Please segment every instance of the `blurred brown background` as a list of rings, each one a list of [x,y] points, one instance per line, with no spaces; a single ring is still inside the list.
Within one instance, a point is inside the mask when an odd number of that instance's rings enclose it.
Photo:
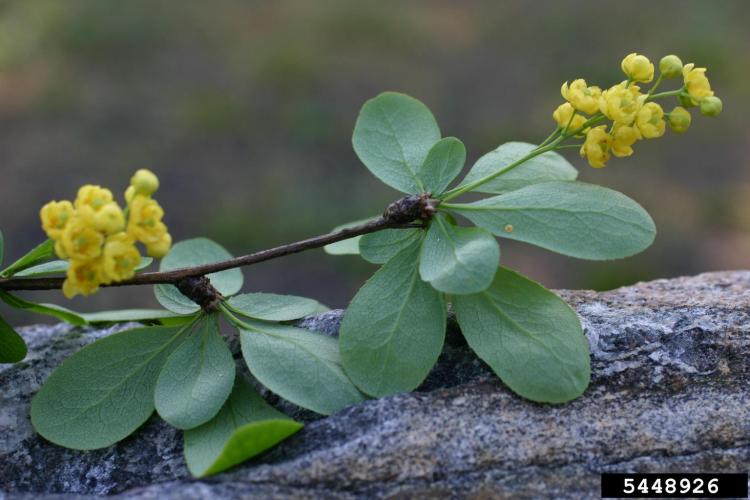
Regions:
[[[660,230],[655,246],[631,259],[597,264],[565,258],[524,245],[502,241],[503,261],[551,287],[606,289],[644,279],[750,266],[750,65],[750,2],[744,1],[486,1],[280,1],[8,0],[0,2],[0,226],[6,237],[6,262],[43,240],[36,212],[46,200],[72,198],[81,183],[99,183],[121,193],[134,169],[148,167],[159,173],[163,188],[157,195],[167,212],[166,220],[176,240],[203,235],[217,240],[234,253],[244,253],[321,233],[340,223],[378,213],[399,194],[379,183],[357,160],[349,140],[360,104],[383,90],[400,90],[423,100],[435,113],[444,135],[461,137],[469,152],[469,163],[507,140],[539,141],[549,133],[562,81],[581,77],[605,87],[622,79],[618,63],[629,51],[643,53],[655,60],[671,52],[707,68],[714,89],[724,102],[724,113],[715,120],[697,115],[688,134],[638,143],[634,157],[613,160],[606,169],[592,170],[573,152],[566,153],[581,171],[581,179],[619,189],[646,206]],[[331,257],[318,250],[246,269],[246,289],[310,295],[333,307],[343,307],[374,268],[355,257]],[[150,288],[107,290],[65,305],[82,310],[156,305]],[[2,310],[16,325],[40,319]],[[36,293],[33,297],[63,303],[61,294]]]

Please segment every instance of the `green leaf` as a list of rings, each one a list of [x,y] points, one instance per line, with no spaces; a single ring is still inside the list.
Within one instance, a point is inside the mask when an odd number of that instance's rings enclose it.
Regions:
[[[576,313],[559,297],[539,284],[511,270],[500,267],[490,288],[477,294],[453,297],[453,304],[461,330],[469,345],[515,393],[537,402],[560,403],[574,399],[583,393],[590,381],[590,362],[588,345]]]
[[[154,390],[158,375],[166,358],[177,344],[185,327],[145,327],[115,334],[88,345],[70,357],[50,375],[33,400],[31,407],[31,421],[38,433],[48,440],[61,446],[82,450],[96,449],[106,447],[128,436],[147,420],[154,410]]]
[[[430,149],[424,162],[418,172],[418,176],[424,183],[425,190],[435,196],[441,194],[450,184],[462,170],[466,160],[466,149],[462,142],[458,139],[454,137],[448,137],[440,140]]]
[[[219,330],[218,315],[214,314],[199,321],[185,341],[169,355],[159,375],[154,394],[155,407],[160,416],[169,424],[180,429],[191,429],[208,421],[218,413],[231,392],[235,377],[235,365],[233,357]]]
[[[6,268],[0,273],[3,276],[12,276],[16,273],[22,270],[32,266],[44,260],[48,259],[54,255],[54,241],[49,239],[34,248],[26,254]]]
[[[424,237],[425,233],[423,229],[413,228],[415,229],[387,229],[365,235],[361,239],[359,244],[361,256],[369,262],[377,264],[383,264],[389,260],[405,248],[420,240]]]
[[[273,392],[295,404],[322,414],[327,415],[366,399],[353,384],[342,369],[337,342],[334,338],[315,332],[289,326],[248,320],[240,332],[240,339],[243,356],[252,375]]]
[[[422,382],[436,362],[443,346],[446,323],[446,309],[442,295],[420,279],[418,269],[419,244],[414,244],[399,253],[378,270],[357,293],[346,311],[341,325],[339,342],[344,368],[356,385],[364,392],[372,396],[383,396],[413,390]]]
[[[54,260],[27,268],[14,274],[15,277],[32,277],[50,275],[65,274],[69,267],[69,262],[64,260]],[[136,267],[136,271],[141,270],[149,266],[153,261],[153,259],[149,257],[141,257],[141,263]]]
[[[199,427],[184,432],[184,455],[189,470],[195,477],[203,477],[221,472],[269,449],[299,431],[303,426],[267,404],[257,392],[238,375],[231,395],[220,411],[213,419]]]
[[[411,194],[424,192],[423,181],[417,176],[429,151],[440,138],[440,131],[432,113],[423,103],[407,95],[393,92],[385,92],[366,102],[361,110],[354,129],[353,144],[355,152],[366,167],[378,178],[386,184],[400,191]]]
[[[34,303],[21,298],[4,291],[0,290],[0,299],[13,308],[28,310],[35,313],[51,316],[77,326],[85,325],[87,322],[83,316],[66,308],[54,304]]]
[[[359,254],[359,243],[361,236],[354,236],[354,237],[344,240],[329,244],[323,247],[325,252],[332,255],[355,255]],[[366,219],[362,219],[337,226],[331,232],[336,232],[358,226],[370,221],[374,219],[371,217]]]
[[[519,189],[532,184],[553,181],[571,181],[577,178],[578,172],[564,157],[554,152],[548,152],[531,159],[475,189],[477,192],[501,194]],[[521,159],[535,149],[536,145],[519,142],[510,142],[502,145],[493,151],[482,156],[474,165],[460,185],[463,186],[487,176]]]
[[[429,282],[436,290],[451,294],[472,294],[486,289],[492,281],[500,260],[500,248],[494,236],[486,230],[475,227],[461,227],[450,224],[442,215],[437,215],[433,219],[421,248],[419,271],[422,280]]]
[[[206,238],[194,238],[196,239],[185,240],[175,244],[167,255],[160,263],[160,271],[166,271],[219,262],[231,259],[232,255],[220,245]],[[188,314],[196,312],[200,309],[198,305],[185,296],[173,285],[156,285],[154,289],[156,297],[160,304],[171,311],[181,314]],[[243,276],[240,269],[235,268],[207,275],[214,287],[225,297],[233,295],[241,290],[243,283]]]
[[[126,309],[120,310],[103,311],[92,313],[81,313],[80,316],[89,323],[106,323],[129,322],[137,322],[158,321],[168,319],[177,319],[182,318],[186,321],[194,317],[191,315],[181,315],[168,310],[158,309]]]
[[[25,359],[27,352],[27,347],[22,337],[6,322],[0,316],[0,363],[15,363]]]
[[[228,299],[227,304],[233,311],[247,317],[269,321],[287,321],[301,318],[319,312],[326,307],[312,299],[289,295],[282,295],[267,293],[249,293],[237,295]]]
[[[634,201],[621,193],[603,187],[576,182],[549,182],[529,186],[509,193],[467,204],[443,204],[443,207],[466,217],[477,225],[486,229],[499,236],[529,243],[573,257],[595,260],[615,259],[632,255],[645,249],[653,242],[656,231],[654,223],[648,213]]]

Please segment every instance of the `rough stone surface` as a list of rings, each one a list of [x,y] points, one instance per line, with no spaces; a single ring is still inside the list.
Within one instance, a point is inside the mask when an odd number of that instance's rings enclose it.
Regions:
[[[736,271],[644,283],[604,293],[585,291],[559,292],[579,312],[592,350],[593,381],[585,396],[567,405],[554,406],[529,403],[510,393],[463,344],[458,333],[453,331],[438,365],[419,391],[366,402],[321,419],[287,405],[285,409],[308,422],[304,430],[269,453],[222,475],[200,481],[190,479],[182,459],[179,433],[154,418],[132,437],[108,449],[82,453],[55,447],[36,436],[28,419],[29,400],[52,369],[81,346],[114,331],[73,328],[64,325],[21,329],[30,344],[30,358],[17,365],[0,367],[0,488],[7,498],[41,498],[49,494],[90,495],[117,494],[130,498],[361,498],[365,497],[498,498],[599,498],[599,473],[606,471],[747,471],[750,466],[750,283],[750,272]],[[302,326],[335,335],[342,315],[338,310],[302,320]]]

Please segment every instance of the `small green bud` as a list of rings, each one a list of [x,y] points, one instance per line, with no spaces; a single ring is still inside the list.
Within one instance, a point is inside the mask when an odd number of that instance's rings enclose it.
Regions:
[[[674,55],[668,55],[663,57],[660,61],[659,65],[659,69],[664,78],[672,78],[677,77],[681,75],[683,70],[683,65],[681,60],[678,56]]]
[[[713,96],[709,96],[702,99],[700,103],[700,109],[702,114],[708,116],[717,116],[721,113],[723,106],[723,102],[717,97]]]
[[[691,123],[691,115],[689,111],[683,107],[677,105],[668,115],[668,122],[672,131],[679,133],[685,132],[689,127]]]

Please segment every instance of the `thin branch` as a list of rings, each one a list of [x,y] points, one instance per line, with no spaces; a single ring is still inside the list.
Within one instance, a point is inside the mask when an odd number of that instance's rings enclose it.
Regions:
[[[386,229],[399,229],[423,227],[422,223],[394,222],[393,218],[386,218],[381,216],[368,222],[353,227],[260,251],[221,262],[162,272],[150,272],[137,275],[131,279],[101,286],[115,287],[137,285],[175,284],[187,278],[203,276],[213,273],[243,266],[247,266],[312,249],[354,237],[371,233]],[[65,278],[60,277],[38,278],[12,278],[0,279],[0,290],[52,290],[61,288]]]

